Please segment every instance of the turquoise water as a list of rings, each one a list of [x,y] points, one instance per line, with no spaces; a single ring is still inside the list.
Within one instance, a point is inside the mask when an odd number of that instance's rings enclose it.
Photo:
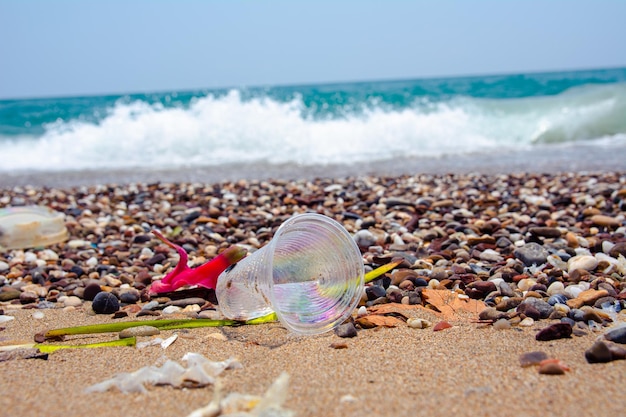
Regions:
[[[143,167],[162,168],[198,166],[216,166],[236,163],[275,164],[292,163],[306,165],[387,161],[398,157],[455,155],[503,149],[525,149],[544,144],[572,144],[601,140],[626,141],[626,68],[604,70],[405,80],[167,92],[121,95],[10,100],[0,101],[0,153],[3,157],[0,171],[52,171]]]

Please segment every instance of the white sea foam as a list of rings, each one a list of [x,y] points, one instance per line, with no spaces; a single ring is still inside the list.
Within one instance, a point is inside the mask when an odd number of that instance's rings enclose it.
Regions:
[[[192,102],[188,108],[166,108],[140,101],[128,103],[118,102],[100,122],[94,123],[76,120],[60,121],[47,125],[44,135],[36,138],[2,138],[2,159],[0,171],[27,170],[52,170],[111,169],[135,167],[159,168],[237,163],[295,163],[305,165],[385,160],[401,156],[437,156],[502,149],[519,149],[531,147],[537,143],[570,143],[602,138],[606,141],[626,141],[626,84],[577,88],[558,95],[519,99],[495,100],[456,97],[449,101],[394,110],[371,106],[364,111],[348,113],[336,118],[316,118],[303,115],[304,103],[298,98],[285,102],[264,98],[243,99],[237,89],[219,97],[208,95]]]

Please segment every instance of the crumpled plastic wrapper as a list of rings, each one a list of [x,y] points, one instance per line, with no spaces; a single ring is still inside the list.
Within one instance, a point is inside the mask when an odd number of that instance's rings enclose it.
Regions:
[[[294,412],[283,408],[283,405],[286,400],[289,381],[289,375],[283,371],[269,388],[263,396],[258,396],[236,393],[231,393],[224,397],[222,396],[220,380],[214,385],[215,389],[212,401],[206,406],[195,410],[186,417],[216,417],[221,416],[226,417],[290,417],[294,416]]]
[[[144,384],[159,385],[170,385],[177,388],[192,387],[201,387],[211,384],[215,384],[216,377],[225,370],[242,368],[241,364],[237,359],[233,358],[218,362],[211,361],[200,354],[191,352],[184,355],[182,360],[187,362],[186,367],[172,360],[168,360],[161,366],[147,366],[131,373],[121,373],[112,378],[86,388],[86,392],[104,392],[115,386],[123,393],[131,393],[136,392],[143,393],[148,392]]]

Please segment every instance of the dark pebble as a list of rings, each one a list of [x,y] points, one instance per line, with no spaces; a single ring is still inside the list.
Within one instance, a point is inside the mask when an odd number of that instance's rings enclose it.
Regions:
[[[77,265],[75,265],[70,268],[70,272],[71,272],[75,273],[77,277],[80,277],[86,274],[83,268]]]
[[[529,231],[532,235],[550,238],[557,238],[561,236],[561,233],[559,229],[551,227],[532,227],[528,229],[530,230]]]
[[[554,309],[552,306],[542,299],[540,298],[529,297],[525,299],[524,303],[532,305],[535,308],[540,312],[542,318],[548,318]]]
[[[84,287],[83,298],[86,300],[90,301],[94,300],[94,299],[98,293],[102,292],[101,286],[97,283],[93,282]]]
[[[119,310],[120,305],[118,299],[113,294],[106,292],[99,292],[93,300],[92,307],[93,311],[98,314],[111,314]]]
[[[143,244],[148,242],[151,240],[151,236],[146,234],[139,234],[141,235],[136,235],[133,239],[133,243],[138,244]]]
[[[612,361],[613,359],[611,351],[606,343],[600,340],[595,342],[589,349],[585,351],[585,357],[588,363],[604,363]]]
[[[428,282],[423,278],[416,278],[414,282],[414,285],[417,287],[424,287],[428,286]]]
[[[572,331],[572,327],[569,323],[558,322],[560,323],[555,323],[543,329],[536,334],[536,340],[541,341],[549,341],[563,338],[567,338],[571,337]]]
[[[412,293],[409,293],[408,298],[409,305],[417,305],[423,303],[419,294],[414,292],[410,292]]]
[[[551,296],[550,296],[547,301],[551,306],[553,306],[558,303],[563,304],[565,304],[568,298],[564,295],[562,294],[556,294]]]
[[[620,242],[618,243],[617,243],[610,249],[609,254],[611,257],[618,258],[619,255],[626,257],[626,242]]]
[[[164,262],[167,258],[164,254],[160,253],[155,254],[155,255],[145,262],[146,265],[151,266],[155,265],[156,264],[160,264]]]
[[[523,262],[525,266],[540,265],[546,263],[548,252],[539,244],[534,242],[530,242],[519,248],[514,251],[514,256]]]
[[[584,310],[583,321],[586,322],[593,321],[597,323],[602,323],[603,321],[599,314],[596,311],[592,310],[586,310],[585,312]]]
[[[465,292],[469,297],[475,299],[479,299],[484,298],[488,294],[497,290],[496,285],[491,281],[475,281],[466,286]]]
[[[187,223],[190,223],[197,219],[199,216],[200,218],[201,212],[198,210],[194,210],[196,211],[193,211],[184,217],[183,221]]]
[[[113,314],[113,319],[117,319],[124,318],[128,317],[128,313],[127,311],[119,310]]]
[[[140,295],[138,291],[125,291],[120,294],[120,301],[123,303],[128,304],[132,304],[136,303],[139,299]]]
[[[501,318],[506,318],[507,316],[505,312],[499,311],[495,308],[491,307],[488,307],[484,309],[479,313],[479,319],[481,320],[490,321],[494,321],[494,322],[500,319]]]
[[[136,317],[147,316],[159,316],[161,315],[160,311],[146,310],[141,309],[136,315]]]
[[[531,318],[535,320],[540,320],[541,318],[541,314],[538,309],[537,309],[532,305],[528,303],[524,302],[519,305],[516,310],[519,313]]]
[[[571,309],[569,313],[568,312],[568,317],[569,317],[573,320],[579,322],[579,321],[583,321],[584,319],[585,312],[579,309]]]
[[[374,300],[381,297],[385,297],[386,293],[385,289],[381,286],[376,285],[373,285],[366,287],[366,293],[369,301]]]
[[[613,342],[622,344],[626,344],[626,326],[622,326],[610,330],[605,333],[604,337],[608,340]]]
[[[190,298],[186,298],[175,300],[170,301],[165,304],[165,307],[170,306],[176,306],[184,308],[185,307],[189,305],[197,305],[201,306],[207,303],[205,302],[208,302],[204,299],[199,297],[188,297]]]
[[[31,291],[26,291],[21,293],[19,297],[21,304],[29,304],[38,301],[38,297],[37,294]]]
[[[357,336],[357,330],[353,323],[352,322],[348,322],[338,326],[335,330],[336,335],[343,338],[351,338]]]

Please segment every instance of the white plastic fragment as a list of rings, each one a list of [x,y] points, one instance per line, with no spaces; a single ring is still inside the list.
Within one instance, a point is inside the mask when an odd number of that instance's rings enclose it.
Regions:
[[[177,388],[188,387],[201,387],[214,383],[217,376],[227,369],[233,369],[242,367],[238,360],[234,358],[230,358],[224,361],[214,362],[196,353],[188,353],[181,359],[187,362],[186,368],[175,361],[167,360],[161,367],[155,366],[147,366],[131,373],[120,373],[112,378],[88,387],[84,392],[104,392],[115,386],[123,393],[136,392],[143,393],[148,392],[143,384],[162,385],[170,385]]]
[[[177,340],[178,336],[176,333],[164,340],[160,343],[162,349],[167,349],[173,342]]]
[[[289,375],[283,371],[280,375],[269,388],[263,396],[258,396],[236,393],[230,393],[223,399],[219,380],[215,384],[215,388],[213,398],[208,405],[192,412],[186,417],[212,417],[223,416],[256,417],[266,416],[279,417],[290,417],[294,415],[292,411],[282,408],[286,399],[289,380]]]
[[[153,339],[136,343],[136,348],[138,349],[142,349],[146,347],[151,346],[159,345],[163,343],[163,339],[159,337]]]

